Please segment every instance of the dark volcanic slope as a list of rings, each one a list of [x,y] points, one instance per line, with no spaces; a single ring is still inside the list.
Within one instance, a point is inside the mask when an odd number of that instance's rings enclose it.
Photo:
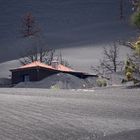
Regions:
[[[111,89],[92,91],[73,91],[61,90],[57,91],[53,90],[33,89],[0,89],[0,140],[65,140],[92,140],[100,137],[107,136],[103,139],[124,140],[126,138],[129,140],[132,138],[132,140],[139,140],[140,124],[140,89],[121,89],[117,88],[115,89]]]
[[[127,23],[119,20],[119,0],[58,0],[19,0],[0,0],[0,58],[0,62],[1,62],[19,57],[23,49],[28,48],[30,45],[25,41],[27,40],[22,39],[20,33],[19,33],[21,25],[21,18],[24,14],[28,12],[32,12],[41,28],[44,35],[44,40],[48,46],[56,48],[65,47],[65,48],[70,47],[81,46],[89,44],[94,44],[93,47],[97,44],[107,43],[111,41],[119,39],[123,39],[133,34],[133,32],[130,28]],[[124,14],[126,21],[131,10],[129,0],[124,0]]]

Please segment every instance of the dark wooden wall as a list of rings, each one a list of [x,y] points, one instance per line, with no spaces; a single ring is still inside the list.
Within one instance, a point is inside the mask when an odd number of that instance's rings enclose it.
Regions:
[[[16,70],[12,71],[12,84],[16,84],[20,82],[24,82],[24,77],[25,75],[29,75],[29,80],[32,81],[38,81],[43,79],[44,78],[56,73],[58,73],[57,71],[48,69],[38,68],[29,68],[31,69],[26,69]]]
[[[39,81],[51,75],[58,73],[62,72],[61,71],[48,69],[46,68],[37,67],[35,68],[22,69],[12,70],[12,84],[16,84],[20,82],[24,82],[24,77],[25,75],[29,75],[29,81]],[[96,75],[88,75],[84,73],[80,72],[64,72],[62,73],[67,73],[83,79],[90,77],[94,77],[95,76],[96,78]]]

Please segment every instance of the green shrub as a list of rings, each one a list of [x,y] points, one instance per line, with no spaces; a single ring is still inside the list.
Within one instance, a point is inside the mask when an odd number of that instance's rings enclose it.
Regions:
[[[140,12],[138,11],[136,11],[132,16],[131,18],[132,24],[136,26],[138,28],[140,28]]]
[[[102,84],[103,84],[104,87],[108,86],[107,85],[107,83],[105,79],[104,79]]]
[[[102,87],[102,84],[100,80],[98,79],[96,82],[98,87]]]
[[[58,90],[60,89],[59,85],[56,84],[56,85],[51,86],[51,89]]]
[[[106,87],[107,85],[107,81],[105,79],[101,78],[100,78],[96,80],[97,86],[100,87]]]

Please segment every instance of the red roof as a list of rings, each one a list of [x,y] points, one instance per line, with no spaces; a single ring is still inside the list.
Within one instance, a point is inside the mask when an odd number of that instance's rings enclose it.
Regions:
[[[16,70],[21,69],[31,68],[36,67],[40,67],[50,69],[57,70],[65,72],[66,71],[67,72],[71,72],[75,70],[72,70],[72,69],[65,66],[61,64],[58,64],[58,65],[57,69],[52,67],[52,66],[42,63],[38,61],[34,61],[34,62],[27,64],[16,69]]]
[[[57,70],[64,71],[70,71],[68,72],[73,71],[75,70],[72,70],[72,69],[65,66],[61,64],[59,64]]]
[[[38,61],[34,61],[34,62],[24,65],[18,68],[19,69],[29,68],[36,67],[40,67],[52,69],[52,67],[46,64],[42,63]]]

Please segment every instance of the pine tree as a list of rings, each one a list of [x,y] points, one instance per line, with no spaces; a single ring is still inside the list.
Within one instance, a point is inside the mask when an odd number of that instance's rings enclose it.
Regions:
[[[132,81],[135,83],[133,84],[138,83],[140,82],[140,38],[136,39],[134,42],[130,42],[123,45],[128,46],[131,48],[131,54],[129,54],[125,64],[125,71],[126,81]],[[133,13],[131,17],[131,20],[133,24],[139,31],[140,29],[140,0],[131,0],[132,4],[132,7]]]

